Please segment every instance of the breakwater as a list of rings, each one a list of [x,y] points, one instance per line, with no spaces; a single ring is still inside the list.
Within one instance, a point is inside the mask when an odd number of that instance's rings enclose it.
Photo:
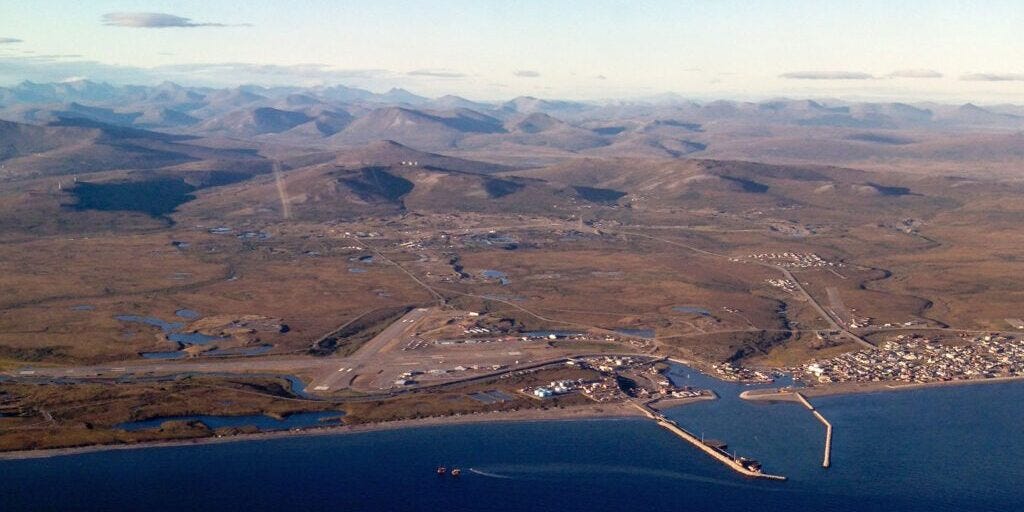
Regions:
[[[797,400],[805,406],[826,428],[826,434],[822,467],[826,468],[830,468],[830,459],[833,428],[831,424],[807,399],[804,395],[799,392],[795,392],[793,393]]]
[[[748,477],[785,481],[785,476],[767,474],[762,472],[758,463],[748,459],[734,457],[724,450],[716,446],[711,446],[663,415],[654,411],[647,406],[634,402],[630,402],[648,417],[656,421],[658,425],[670,431],[733,470]]]

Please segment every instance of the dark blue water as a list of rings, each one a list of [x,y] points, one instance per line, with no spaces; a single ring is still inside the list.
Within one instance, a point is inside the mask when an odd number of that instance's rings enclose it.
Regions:
[[[264,354],[270,351],[274,347],[271,345],[259,345],[250,347],[237,347],[231,348],[210,350],[202,353],[202,357],[255,356]],[[188,353],[182,350],[177,351],[151,352],[144,352],[140,353],[141,357],[148,359],[182,359],[188,357]]]
[[[135,323],[140,323],[160,328],[167,337],[169,341],[187,345],[200,345],[223,339],[219,337],[207,335],[200,333],[183,333],[178,331],[186,326],[181,322],[168,322],[156,317],[133,315],[117,315],[116,319],[124,322]],[[199,316],[197,312],[186,309],[176,310],[176,316],[183,318],[195,318]],[[166,359],[175,358],[168,355],[164,357],[165,352],[144,353],[143,358],[155,358]]]
[[[261,355],[267,352],[274,347],[271,345],[267,344],[249,347],[241,347],[211,350],[204,353],[204,356],[250,356]]]
[[[688,313],[697,314],[705,316],[709,316],[711,315],[710,311],[705,308],[697,306],[678,306],[671,308],[676,312]]]
[[[484,277],[490,279],[497,279],[501,285],[507,285],[511,282],[506,273],[496,270],[487,269],[482,271],[481,274]]]
[[[134,315],[119,315],[114,318],[121,321],[132,323],[140,323],[160,328],[165,333],[170,333],[175,331],[184,327],[184,323],[178,322],[167,322],[159,318],[153,317]]]
[[[223,338],[207,335],[200,333],[173,333],[166,336],[171,341],[189,345],[196,344],[206,344]]]
[[[744,479],[646,419],[633,419],[446,426],[334,436],[317,436],[211,445],[115,451],[33,460],[0,462],[0,510],[217,510],[400,510],[404,511],[469,510],[522,511],[688,510],[699,511],[1010,511],[1024,508],[1024,478],[1023,383],[1008,383],[814,399],[817,406],[836,426],[832,469],[820,469],[823,429],[806,410],[791,404],[749,404],[728,397],[728,391],[743,387],[713,381],[723,400],[674,409],[668,414],[690,429],[700,430],[765,463],[766,470],[791,477],[786,483]],[[439,463],[464,469],[459,479],[437,477],[432,471]],[[691,373],[692,385],[706,378]]]
[[[185,358],[188,354],[183,351],[171,351],[167,352],[144,352],[140,353],[141,357],[148,359],[158,359],[162,360],[175,359],[181,359]]]
[[[655,337],[655,332],[653,329],[641,328],[620,328],[615,330],[615,332],[628,336],[638,337],[651,339]]]
[[[175,312],[175,315],[181,318],[188,319],[196,319],[200,317],[200,313],[194,310],[189,309],[185,308],[186,309],[180,309]]]
[[[264,431],[286,430],[294,428],[306,428],[327,425],[327,420],[340,418],[339,412],[314,412],[312,413],[297,413],[279,419],[263,415],[245,415],[237,416],[215,415],[200,415],[169,417],[160,417],[115,425],[116,428],[128,431],[133,431],[145,429],[159,428],[164,422],[177,420],[184,421],[200,421],[212,429],[227,427],[239,428],[252,426]]]

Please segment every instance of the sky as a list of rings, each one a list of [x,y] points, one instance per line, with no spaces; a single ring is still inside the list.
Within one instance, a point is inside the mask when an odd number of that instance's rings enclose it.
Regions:
[[[635,0],[547,0],[332,0],[188,0],[160,1],[0,0],[0,86],[27,80],[46,82],[83,78],[120,84],[153,84],[168,80],[187,85],[347,85],[382,91],[398,86],[428,96],[454,94],[480,100],[506,99],[521,95],[582,100],[635,99],[672,93],[695,99],[755,99],[791,97],[1024,104],[1024,5],[1018,0],[957,1]]]

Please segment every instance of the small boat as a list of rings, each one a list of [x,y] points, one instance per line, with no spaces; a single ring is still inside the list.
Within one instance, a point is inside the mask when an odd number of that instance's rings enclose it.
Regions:
[[[436,470],[437,475],[442,476],[440,475],[444,475],[447,471],[447,469],[443,466],[438,466]]]
[[[457,468],[453,468],[451,471],[451,476],[456,477],[460,476],[461,474],[461,469]]]

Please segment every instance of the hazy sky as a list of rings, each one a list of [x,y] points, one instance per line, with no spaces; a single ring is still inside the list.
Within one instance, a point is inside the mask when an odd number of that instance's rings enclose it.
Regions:
[[[186,84],[214,85],[263,84],[343,84],[383,90],[397,85],[428,96],[452,93],[478,99],[501,99],[523,94],[578,99],[626,98],[672,92],[695,98],[825,97],[1024,103],[1024,4],[1021,0],[823,1],[744,0],[595,1],[427,0],[420,1],[236,0],[115,1],[1,0],[0,5],[0,85],[24,80],[51,81],[80,77],[117,83],[154,83],[167,79]]]

